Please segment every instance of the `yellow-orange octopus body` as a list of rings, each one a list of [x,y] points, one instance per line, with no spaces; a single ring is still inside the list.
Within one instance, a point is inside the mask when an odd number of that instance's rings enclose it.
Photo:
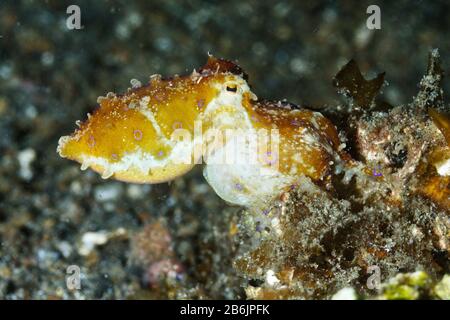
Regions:
[[[299,177],[304,175],[314,180],[326,180],[333,170],[339,170],[345,157],[339,150],[340,144],[336,129],[332,123],[319,113],[283,102],[271,102],[257,99],[248,85],[246,76],[236,64],[210,56],[205,66],[189,75],[164,79],[154,75],[146,86],[135,85],[124,95],[109,94],[98,99],[99,107],[71,136],[64,136],[59,140],[58,153],[62,156],[82,163],[82,169],[91,168],[101,174],[103,178],[112,177],[119,180],[138,183],[159,183],[171,180],[186,173],[197,163],[206,163],[204,174],[209,183],[220,197],[234,204],[249,206],[262,199],[269,199],[295,184]]]

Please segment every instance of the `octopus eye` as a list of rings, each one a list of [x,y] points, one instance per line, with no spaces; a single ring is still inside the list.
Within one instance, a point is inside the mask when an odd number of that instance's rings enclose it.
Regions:
[[[230,92],[237,92],[237,85],[235,84],[229,84],[226,86],[226,90]]]

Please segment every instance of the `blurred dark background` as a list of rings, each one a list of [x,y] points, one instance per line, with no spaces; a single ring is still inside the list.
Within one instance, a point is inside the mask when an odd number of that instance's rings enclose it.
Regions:
[[[227,249],[220,247],[221,235],[210,231],[221,223],[223,211],[229,210],[212,192],[202,179],[199,169],[174,183],[155,186],[136,186],[102,180],[93,172],[81,172],[76,164],[59,158],[55,151],[59,136],[73,132],[75,120],[82,119],[95,106],[97,97],[110,91],[124,92],[133,77],[145,83],[152,73],[170,74],[190,72],[205,63],[208,51],[218,57],[237,60],[250,77],[250,82],[258,96],[273,99],[283,99],[315,106],[339,104],[341,100],[331,85],[332,77],[352,57],[369,77],[386,70],[387,85],[383,90],[385,98],[392,104],[407,104],[417,92],[417,85],[426,68],[429,48],[439,48],[445,72],[450,68],[450,1],[262,1],[256,0],[192,1],[10,1],[0,0],[0,298],[123,298],[143,287],[138,274],[129,270],[129,243],[125,240],[98,248],[97,259],[80,255],[79,248],[83,234],[100,230],[115,230],[121,227],[132,233],[153,219],[161,217],[167,221],[177,247],[185,245],[187,252],[177,252],[194,282],[203,282],[208,296],[231,298],[242,296],[230,279],[220,279],[219,273],[209,282],[196,275],[203,251],[196,243],[202,238],[224,259],[223,268],[227,268]],[[65,267],[73,262],[84,267],[86,289],[77,295],[68,293],[64,285]],[[77,4],[81,9],[82,30],[67,30],[67,6]],[[377,4],[381,9],[381,30],[370,30],[366,28],[367,6]],[[178,234],[181,228],[194,224],[194,232]],[[446,92],[450,87],[450,81],[445,81]]]

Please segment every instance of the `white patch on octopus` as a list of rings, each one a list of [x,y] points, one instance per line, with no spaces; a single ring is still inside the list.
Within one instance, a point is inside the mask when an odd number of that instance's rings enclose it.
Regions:
[[[436,168],[439,175],[444,176],[450,176],[450,158],[449,158],[445,160],[444,160],[434,164],[434,165]]]

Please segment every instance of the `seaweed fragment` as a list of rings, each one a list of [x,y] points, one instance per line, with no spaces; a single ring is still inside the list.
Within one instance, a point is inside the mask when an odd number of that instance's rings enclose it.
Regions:
[[[378,74],[374,79],[366,80],[362,75],[357,63],[352,59],[337,73],[333,80],[333,84],[344,96],[352,98],[356,106],[363,109],[366,108],[370,108],[375,98],[379,93],[384,81],[385,72]]]

